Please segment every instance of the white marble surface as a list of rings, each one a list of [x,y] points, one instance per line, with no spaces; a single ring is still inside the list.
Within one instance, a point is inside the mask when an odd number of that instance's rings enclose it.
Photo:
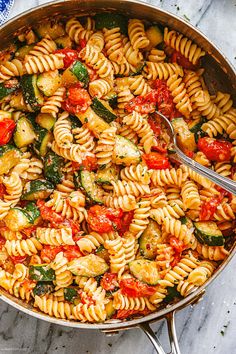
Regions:
[[[124,354],[150,354],[155,351],[145,335],[138,329],[124,332],[112,337],[107,337],[98,331],[80,331],[43,322],[17,311],[0,301],[0,354],[6,353],[13,354],[23,353],[76,354]],[[177,316],[177,330],[182,354],[236,354],[235,342],[236,332],[236,300],[235,296],[236,290],[235,275],[236,259],[234,259],[227,268],[208,289],[203,301],[193,308],[189,307],[181,311]],[[236,64],[236,4],[235,0],[145,0],[150,3],[170,11],[184,18],[189,18],[191,23],[198,26],[201,30],[221,48],[234,65]],[[14,16],[32,7],[48,2],[44,0],[16,0],[10,16]],[[163,321],[157,323],[152,326],[162,342],[167,346],[166,326]]]

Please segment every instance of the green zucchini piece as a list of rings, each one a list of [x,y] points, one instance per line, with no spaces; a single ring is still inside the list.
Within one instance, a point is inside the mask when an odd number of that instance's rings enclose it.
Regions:
[[[92,131],[96,138],[97,137],[98,138],[101,133],[106,129],[110,127],[108,123],[94,112],[90,106],[86,111],[87,112],[76,114],[76,115],[82,124],[87,124],[88,129]]]
[[[156,258],[157,252],[157,244],[160,243],[161,233],[160,227],[159,226],[154,220],[150,219],[147,227],[139,239],[140,253],[144,258],[152,260]]]
[[[18,85],[18,81],[14,79],[10,80],[0,83],[0,102],[7,96],[11,93],[15,91],[17,89]]]
[[[20,49],[19,47],[15,54],[15,57],[18,59],[24,60],[25,56],[29,54],[30,51],[34,48],[35,44],[33,44],[29,45],[21,46]]]
[[[34,225],[37,224],[40,219],[41,216],[39,208],[38,208],[34,202],[29,202],[31,203],[28,203],[26,207],[24,209],[27,213],[29,216],[31,220],[31,221]]]
[[[97,256],[98,256],[103,259],[108,263],[109,261],[109,253],[107,249],[104,249],[106,248],[102,245],[98,247],[95,252]]]
[[[129,264],[129,268],[132,275],[139,280],[150,285],[157,285],[160,278],[157,268],[156,262],[144,259],[136,259],[138,260],[131,261]]]
[[[45,282],[43,281],[41,282],[42,281],[38,282],[33,290],[33,294],[36,295],[40,296],[49,294],[53,292],[55,287],[51,281]]]
[[[117,108],[117,104],[118,102],[117,100],[118,96],[116,92],[112,91],[111,91],[103,98],[106,100],[107,100],[111,108],[113,109]]]
[[[136,164],[140,162],[141,158],[141,154],[139,149],[134,143],[127,139],[119,135],[116,135],[116,141],[113,153],[113,162],[116,164],[126,165],[128,166],[132,164]]]
[[[105,260],[93,254],[89,254],[89,255],[75,259],[68,263],[68,270],[69,270],[75,275],[79,275],[87,277],[95,277],[103,274],[107,271],[108,271],[109,267]]]
[[[146,35],[150,42],[146,50],[149,50],[155,47],[161,43],[163,42],[163,34],[160,28],[156,25],[151,25],[146,31]]]
[[[79,128],[82,127],[82,124],[79,119],[75,116],[70,115],[69,118],[69,119],[71,123],[71,129]]]
[[[96,97],[94,97],[93,100],[91,107],[94,112],[100,117],[104,119],[107,123],[110,123],[117,118],[116,114],[110,106],[109,103]]]
[[[52,151],[49,151],[46,155],[44,161],[44,174],[45,178],[54,184],[57,184],[61,182],[63,178],[62,167],[63,169],[64,163],[64,159],[60,156],[56,154]]]
[[[95,20],[95,28],[98,30],[103,30],[104,28],[109,29],[119,27],[122,34],[127,34],[128,28],[128,18],[120,14],[114,13],[99,13],[101,14],[96,14],[94,18]]]
[[[197,239],[201,244],[205,244],[209,246],[223,246],[224,244],[224,238],[222,233],[215,222],[209,221],[205,222],[205,221],[194,222],[195,229],[194,233]]]
[[[37,86],[44,95],[49,97],[53,95],[60,86],[61,88],[62,83],[62,79],[60,74],[59,74],[58,70],[53,70],[55,71],[51,71],[45,72],[39,75],[37,79]]]
[[[54,40],[55,39],[58,37],[64,36],[65,34],[65,30],[63,24],[59,22],[55,21],[55,19],[44,21],[38,24],[35,28],[35,30],[37,34],[40,38],[42,38],[48,35],[49,36]]]
[[[44,101],[43,97],[38,88],[37,83],[37,75],[25,75],[21,77],[21,79],[20,84],[22,89],[24,100],[27,104],[29,104],[34,111],[35,111],[39,110],[41,106],[42,106]]]
[[[172,286],[174,287],[169,287],[165,288],[167,289],[167,294],[165,298],[162,300],[166,303],[169,303],[174,301],[175,298],[180,298],[178,299],[182,298],[181,294],[179,293],[177,289],[177,285]]]
[[[55,39],[55,43],[56,43],[58,48],[60,49],[67,48],[71,48],[73,43],[72,42],[69,36],[68,35],[64,35],[64,36],[59,37]]]
[[[25,184],[22,196],[21,197],[22,200],[27,200],[31,201],[40,199],[44,199],[48,198],[51,193],[52,193],[54,189],[54,185],[50,182],[46,180],[37,179],[37,180],[30,181]]]
[[[103,193],[103,192],[102,188],[96,185],[95,180],[96,182],[96,177],[95,173],[91,172],[87,170],[80,170],[79,173],[80,178],[80,182],[81,188],[85,191],[86,195],[89,199],[91,201],[94,203],[101,204],[103,204],[102,198],[101,197]]]
[[[38,125],[45,129],[50,130],[52,129],[55,123],[56,120],[57,119],[50,114],[48,113],[39,113],[36,118],[35,120]]]
[[[74,185],[75,183],[75,188],[78,189],[82,188],[80,178],[80,174],[77,170],[75,173],[74,171],[73,179]]]
[[[74,300],[77,296],[78,298],[78,292],[75,288],[69,287],[71,288],[64,288],[64,297],[66,301],[73,303]]]
[[[105,317],[109,319],[115,314],[116,310],[114,307],[113,302],[111,299],[105,306],[105,309],[107,316]]]
[[[8,145],[0,146],[0,175],[2,175],[8,173],[10,169],[17,165],[20,160],[21,154],[20,150],[19,150],[15,147],[9,144]]]
[[[111,185],[111,181],[113,181],[117,182],[119,178],[119,170],[118,166],[114,165],[111,165],[110,167],[103,169],[99,169],[96,173],[96,183],[100,184]]]
[[[78,80],[78,81],[82,82],[84,87],[86,88],[88,86],[89,80],[89,76],[88,71],[86,67],[83,63],[79,61],[75,61],[69,69],[72,73]]]
[[[172,120],[172,125],[176,134],[177,143],[181,150],[183,150],[196,151],[197,149],[197,145],[196,145],[194,133],[192,133],[189,129],[187,124],[184,120],[183,118],[176,118]]]
[[[36,129],[37,135],[34,145],[34,149],[39,156],[43,157],[47,154],[49,147],[49,143],[52,142],[53,138],[53,135],[51,131],[49,131],[46,129],[40,127]]]
[[[7,227],[12,231],[19,231],[25,228],[31,227],[33,222],[32,218],[31,217],[26,210],[23,209],[19,207],[15,207],[15,208],[10,209],[7,215],[4,219],[4,221]]]
[[[25,117],[21,117],[17,122],[17,124],[15,132],[13,136],[14,142],[18,148],[21,148],[29,145],[33,143],[36,137],[33,127],[30,121]]]
[[[36,265],[30,265],[29,268],[29,279],[42,282],[47,282],[55,280],[55,271],[51,268],[49,264],[40,264]]]

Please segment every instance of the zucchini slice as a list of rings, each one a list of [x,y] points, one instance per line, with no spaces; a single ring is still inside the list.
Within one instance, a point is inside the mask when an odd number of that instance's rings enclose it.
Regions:
[[[197,239],[200,243],[205,244],[209,246],[222,246],[224,243],[224,238],[222,233],[215,222],[210,221],[204,222],[205,221],[201,221],[194,223],[195,229],[194,233]]]
[[[64,159],[58,155],[53,152],[54,151],[49,151],[45,157],[44,162],[44,175],[46,179],[50,181],[54,184],[57,184],[61,182],[63,178],[62,168],[63,168],[64,163]]]
[[[45,129],[50,130],[52,129],[55,123],[56,119],[51,114],[47,113],[39,113],[36,118],[35,120],[38,125]]]
[[[36,137],[33,127],[31,123],[26,117],[21,117],[17,122],[17,124],[15,132],[13,136],[14,141],[17,147],[20,148],[27,146],[33,143]]]
[[[81,122],[83,124],[87,124],[88,129],[92,131],[96,138],[97,137],[98,138],[101,133],[106,129],[109,128],[109,124],[95,113],[90,106],[86,111],[87,112],[76,114],[76,115]]]
[[[20,47],[15,54],[15,56],[17,59],[24,60],[26,55],[28,55],[30,51],[34,48],[35,44],[30,44],[32,45],[28,45],[22,46]]]
[[[58,37],[64,36],[65,34],[65,30],[63,25],[62,24],[62,23],[55,21],[55,19],[44,21],[38,24],[36,28],[35,26],[35,30],[37,34],[40,38],[42,38],[48,35],[49,36],[54,40],[55,39]]]
[[[46,129],[39,127],[40,128],[36,128],[37,136],[34,145],[34,149],[36,153],[42,157],[43,157],[47,154],[49,147],[49,143],[52,142],[53,138],[53,135],[51,131],[49,131]]]
[[[0,102],[7,96],[11,93],[17,89],[18,85],[18,81],[16,80],[10,80],[2,83],[0,83]]]
[[[129,264],[129,268],[132,275],[139,280],[150,285],[157,285],[160,278],[157,268],[156,262],[154,261],[147,260],[143,259],[136,259],[138,260],[131,261]]]
[[[132,164],[136,164],[140,162],[141,158],[141,154],[139,149],[138,148],[134,143],[127,139],[119,135],[116,135],[116,141],[113,153],[113,161],[115,164],[122,165],[126,165],[128,166]]]
[[[184,120],[183,118],[176,118],[172,120],[172,124],[175,132],[176,134],[177,143],[181,150],[185,150],[196,151],[197,147],[195,140],[194,132],[193,134],[189,129],[187,124]]]
[[[105,260],[93,254],[89,254],[89,255],[75,259],[68,263],[68,270],[69,270],[75,275],[79,275],[87,277],[95,277],[103,274],[107,271],[108,271],[109,267]]]
[[[163,34],[160,28],[156,25],[151,25],[146,31],[146,35],[150,42],[149,46],[146,48],[144,49],[149,50],[163,42]]]
[[[104,95],[104,99],[107,100],[111,108],[113,109],[117,108],[117,104],[118,102],[117,100],[118,96],[116,92],[112,91],[110,91],[105,97]]]
[[[51,281],[46,282],[42,281],[43,282],[39,281],[36,285],[34,289],[33,290],[33,294],[36,295],[40,296],[52,293],[53,292],[55,287]]]
[[[30,218],[32,223],[35,225],[38,223],[41,218],[40,210],[39,209],[34,202],[31,202],[27,204],[27,205],[24,209],[27,213]]]
[[[29,270],[29,279],[42,282],[47,282],[55,280],[56,276],[55,275],[55,271],[51,268],[49,264],[40,264],[36,265],[30,265]]]
[[[81,187],[85,192],[90,201],[94,202],[92,203],[103,204],[102,197],[103,192],[102,188],[96,185],[95,180],[96,182],[96,177],[95,173],[87,171],[88,170],[81,170],[79,171],[80,183]]]
[[[91,107],[96,114],[102,118],[108,123],[110,123],[115,119],[117,118],[116,114],[110,106],[109,103],[96,97],[94,97],[93,100]]]
[[[38,179],[36,180],[30,181],[25,184],[22,196],[21,197],[22,200],[27,200],[31,201],[40,199],[44,199],[48,198],[51,193],[52,193],[54,189],[54,185],[50,182],[46,180],[42,180]]]
[[[64,297],[66,301],[73,303],[75,298],[78,297],[78,293],[77,289],[70,287],[68,288],[64,288]]]
[[[41,106],[42,106],[44,101],[43,97],[38,88],[37,83],[37,75],[25,75],[21,77],[21,79],[20,84],[22,89],[24,100],[27,104],[29,104],[34,111],[35,111],[39,110]]]
[[[5,146],[0,146],[0,175],[8,173],[10,169],[17,165],[20,160],[21,154],[20,150],[19,150],[15,147],[11,145],[3,145]]]
[[[64,35],[64,36],[59,37],[55,39],[55,43],[56,43],[58,48],[60,49],[67,48],[71,48],[72,46],[72,42],[69,36],[68,35]]]
[[[98,30],[103,30],[104,28],[109,29],[119,27],[122,34],[127,34],[128,28],[128,19],[124,16],[120,14],[112,13],[99,13],[101,14],[96,14],[94,18],[95,18],[95,28]]]
[[[159,226],[154,220],[150,219],[147,227],[139,239],[140,253],[144,258],[152,260],[156,258],[157,252],[157,244],[160,243],[161,233],[160,227]]]
[[[113,181],[117,182],[119,177],[118,174],[119,174],[119,170],[118,166],[114,165],[111,165],[110,167],[103,169],[99,169],[96,173],[96,183],[100,184],[111,185],[111,181]]]
[[[86,67],[83,63],[79,61],[75,61],[69,69],[73,75],[77,78],[77,80],[83,83],[84,87],[87,87],[89,82],[89,76],[88,71]]]
[[[32,226],[33,221],[27,211],[19,207],[15,207],[15,208],[10,209],[7,215],[4,219],[4,221],[7,227],[12,231],[19,231],[25,228]]]
[[[45,72],[39,75],[37,79],[37,86],[44,95],[49,97],[50,95],[51,97],[62,84],[62,79],[60,74],[59,74],[58,70],[53,70],[55,71],[51,71]]]

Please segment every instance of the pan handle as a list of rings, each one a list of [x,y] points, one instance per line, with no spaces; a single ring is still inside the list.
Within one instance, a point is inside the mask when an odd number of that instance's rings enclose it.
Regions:
[[[176,332],[175,323],[175,311],[169,313],[166,317],[168,329],[171,351],[169,354],[181,354],[179,347],[178,340]],[[166,354],[159,340],[151,328],[148,322],[146,322],[139,325],[140,329],[142,329],[144,332],[148,337],[152,343],[155,349],[158,354]]]

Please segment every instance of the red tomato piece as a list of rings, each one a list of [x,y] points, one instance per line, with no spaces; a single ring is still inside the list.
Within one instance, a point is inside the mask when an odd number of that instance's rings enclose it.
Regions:
[[[201,204],[201,208],[199,216],[199,219],[202,221],[207,221],[212,219],[216,211],[217,207],[221,202],[221,197],[212,197],[211,199],[206,201]]]
[[[27,256],[26,255],[24,256],[10,256],[11,259],[14,264],[21,263],[22,263],[26,260]]]
[[[82,160],[82,165],[85,169],[89,171],[93,171],[97,169],[98,167],[97,163],[97,159],[96,156],[87,156],[86,158]]]
[[[16,126],[16,123],[11,119],[5,118],[1,121],[0,122],[0,145],[4,145],[8,143],[10,140],[13,134],[13,132]]]
[[[41,200],[38,200],[36,204],[40,210],[40,213],[43,220],[46,220],[51,222],[52,226],[58,227],[56,226],[64,221],[64,217],[52,210],[52,208],[48,207],[45,205],[45,201]]]
[[[152,152],[148,154],[143,154],[143,156],[142,156],[147,165],[149,169],[156,169],[154,170],[166,169],[170,168],[170,164],[167,156],[165,156],[157,152]]]
[[[69,261],[70,261],[76,258],[81,258],[79,257],[83,256],[81,252],[80,251],[79,247],[76,245],[65,245],[67,246],[63,246],[63,249],[64,255],[68,260]]]
[[[114,317],[112,318],[122,319],[126,319],[134,315],[146,316],[147,315],[151,313],[151,311],[147,308],[145,308],[145,309],[141,311],[142,310],[118,310]]]
[[[49,262],[53,261],[57,254],[64,250],[62,246],[56,246],[44,245],[43,250],[42,248],[41,253],[40,255],[42,260],[46,263],[51,263]]]
[[[198,139],[198,143],[197,145],[199,150],[203,152],[209,160],[214,161],[219,161],[217,162],[224,161],[229,161],[231,156],[231,151],[232,145],[230,142],[221,140],[217,140],[213,138],[205,137]]]
[[[133,278],[126,278],[128,279],[124,279],[120,280],[119,285],[121,289],[122,294],[123,294],[130,297],[137,297],[150,296],[154,294],[156,290],[156,287],[152,286],[150,286],[137,280]]]
[[[0,197],[1,199],[4,195],[5,193],[6,195],[6,187],[2,184],[0,184]]]
[[[56,53],[60,53],[64,54],[63,63],[64,61],[64,68],[68,68],[70,65],[74,63],[74,61],[78,60],[78,52],[75,50],[68,48],[62,48],[64,49],[59,49],[54,52]]]
[[[107,291],[111,291],[115,290],[115,288],[119,285],[118,282],[117,274],[115,273],[105,273],[102,278],[100,284],[104,290],[105,289]]]
[[[32,280],[26,279],[21,283],[21,286],[23,286],[25,291],[28,292],[34,289],[35,285],[36,282]]]
[[[90,208],[88,212],[88,217],[87,221],[92,229],[97,232],[102,233],[111,231],[115,228],[119,229],[121,226],[121,220],[120,218],[122,217],[123,213],[121,209],[117,209],[107,208],[103,206],[97,205],[95,205]]]
[[[123,214],[121,226],[119,230],[119,233],[122,237],[128,230],[130,225],[133,218],[134,213],[133,209],[132,211],[127,212]]]
[[[81,39],[79,40],[80,46],[82,49],[86,46],[87,42],[85,39]]]
[[[81,88],[81,84],[79,83],[74,85],[73,85],[68,89],[67,93],[67,97],[62,104],[63,109],[67,111],[72,114],[75,114],[81,112],[85,112],[92,102],[90,97],[88,93],[85,89]]]
[[[174,51],[171,57],[171,61],[172,63],[176,63],[183,67],[185,69],[192,70],[196,70],[197,64],[195,65],[188,60],[188,58],[185,58],[180,52],[176,51]]]
[[[150,126],[154,133],[155,137],[159,137],[161,133],[161,129],[160,125],[158,125],[156,121],[150,117],[148,118],[148,122]]]
[[[179,261],[180,261],[181,257],[181,253],[175,253],[173,261],[170,263],[171,267],[172,267],[176,266]]]
[[[185,248],[183,241],[180,240],[173,236],[171,236],[169,240],[169,242],[172,247],[176,252],[181,253]]]

